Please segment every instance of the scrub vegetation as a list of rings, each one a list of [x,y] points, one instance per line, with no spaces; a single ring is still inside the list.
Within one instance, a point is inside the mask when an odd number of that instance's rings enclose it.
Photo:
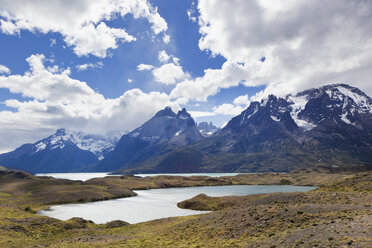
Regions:
[[[92,179],[85,182],[55,179],[48,177],[35,177],[28,173],[3,170],[0,174],[0,247],[343,247],[368,247],[371,243],[372,232],[371,228],[372,218],[372,173],[329,173],[325,171],[311,171],[305,170],[289,173],[274,173],[248,174],[231,177],[212,178],[208,177],[184,177],[164,176],[141,178],[130,176],[120,176]],[[123,221],[114,221],[101,225],[79,218],[72,218],[66,222],[35,214],[37,210],[46,208],[54,204],[102,200],[136,195],[132,190],[139,189],[210,185],[231,185],[233,184],[274,184],[315,185],[318,189],[304,193],[281,193],[232,197],[212,197],[201,195],[179,203],[179,207],[213,211],[207,214],[183,217],[167,218],[131,225]]]

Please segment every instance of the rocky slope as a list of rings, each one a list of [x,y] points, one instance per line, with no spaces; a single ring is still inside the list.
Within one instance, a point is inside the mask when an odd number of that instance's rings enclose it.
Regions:
[[[32,173],[53,172],[62,172],[79,171],[88,166],[95,164],[100,160],[102,160],[105,155],[113,149],[119,138],[117,134],[112,134],[106,137],[103,136],[89,135],[76,131],[71,131],[63,129],[59,129],[56,133],[46,138],[31,144],[25,144],[11,152],[0,155],[0,164],[10,168],[24,170]]]
[[[214,126],[212,122],[199,122],[197,126],[200,132],[204,137],[208,137],[212,135],[218,131],[220,130],[220,128],[215,126]]]
[[[359,89],[343,84],[336,84],[308,90],[282,98],[271,95],[260,101],[255,101],[239,115],[233,118],[224,128],[219,130],[210,123],[200,123],[198,126],[188,112],[184,108],[176,114],[168,107],[158,112],[155,116],[138,128],[118,139],[118,136],[101,137],[60,129],[54,135],[33,144],[26,144],[12,152],[0,155],[0,164],[9,168],[22,169],[33,173],[38,172],[102,171],[137,172],[146,172],[150,173],[163,172],[247,172],[270,171],[289,171],[294,169],[312,167],[325,167],[337,170],[370,170],[372,166],[372,99]]]
[[[212,178],[208,177],[183,177],[167,176],[142,178],[131,176],[98,178],[83,182],[45,177],[35,177],[23,172],[0,172],[0,247],[145,247],[182,247],[204,247],[209,245],[215,247],[370,247],[372,233],[371,227],[372,173],[320,173],[306,170],[289,173],[244,174],[233,177]],[[304,193],[285,193],[263,194],[235,197],[219,197],[199,196],[187,201],[187,205],[180,203],[181,207],[205,209],[211,210],[220,209],[207,214],[162,219],[130,225],[116,221],[98,225],[88,220],[77,218],[63,221],[35,214],[37,210],[44,209],[52,204],[73,203],[133,196],[132,190],[137,189],[161,188],[206,185],[277,184],[283,180],[299,185],[317,185],[317,190]]]
[[[158,155],[163,154],[178,148],[200,140],[204,137],[200,133],[191,115],[184,109],[175,114],[170,107],[166,107],[166,108],[158,112],[155,116],[138,128],[127,134],[122,136],[115,149],[107,155],[107,157],[98,163],[99,164],[91,169],[94,171],[111,171],[123,168],[130,168],[139,163]]]
[[[252,102],[249,107],[239,115],[235,117],[220,131],[210,137],[193,144],[147,161],[137,168],[129,170],[133,172],[193,172],[197,171],[224,172],[287,171],[298,168],[320,166],[344,169],[369,170],[372,165],[372,99],[358,89],[344,84],[334,84],[315,89],[306,90],[295,95],[289,95],[284,98],[279,98],[273,95],[259,102]]]

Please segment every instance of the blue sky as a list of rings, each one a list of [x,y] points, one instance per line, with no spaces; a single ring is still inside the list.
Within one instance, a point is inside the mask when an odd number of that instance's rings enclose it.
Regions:
[[[212,56],[210,52],[200,50],[198,43],[201,36],[198,23],[191,21],[186,11],[193,10],[197,11],[195,7],[196,1],[185,1],[161,0],[159,1],[150,1],[152,6],[156,6],[159,14],[164,18],[168,25],[167,33],[171,38],[169,43],[164,43],[161,36],[154,36],[150,31],[150,24],[144,19],[134,19],[130,14],[105,23],[111,27],[125,28],[130,34],[138,37],[136,42],[120,44],[117,49],[109,50],[110,55],[104,59],[93,55],[78,57],[71,48],[66,45],[61,34],[50,32],[46,34],[37,31],[33,32],[21,30],[19,34],[14,35],[0,34],[2,46],[0,48],[1,57],[0,64],[7,66],[13,74],[22,74],[29,69],[26,59],[33,54],[44,54],[46,58],[55,60],[49,65],[57,65],[64,68],[71,67],[71,78],[86,82],[91,88],[109,98],[116,98],[121,96],[125,91],[138,88],[145,92],[157,91],[169,93],[175,87],[156,83],[150,71],[141,72],[136,69],[139,64],[148,64],[159,66],[158,55],[163,49],[168,54],[179,58],[184,71],[190,74],[193,78],[203,76],[204,70],[209,68],[216,69],[220,68],[226,60],[222,55]],[[199,111],[212,112],[213,107],[225,103],[229,103],[242,94],[254,95],[263,87],[245,87],[241,85],[223,90],[219,93],[210,97],[207,101],[199,104],[192,102],[179,105],[193,111]],[[201,121],[213,121],[220,126],[230,119],[232,115],[217,115],[197,118]],[[22,99],[20,95],[11,94],[7,88],[0,91],[1,102],[11,98]],[[102,65],[84,70],[78,70],[76,66],[84,64],[95,64],[102,63]],[[0,109],[12,110],[1,104]]]
[[[216,1],[200,0],[87,0],[67,1],[27,0],[12,1],[0,0],[0,136],[6,137],[7,142],[0,143],[0,152],[12,149],[26,142],[33,142],[59,128],[76,129],[92,133],[102,133],[115,130],[128,131],[138,126],[152,116],[156,111],[169,105],[175,110],[184,107],[199,121],[211,121],[220,126],[245,109],[252,100],[259,100],[271,93],[281,96],[329,83],[346,83],[359,87],[371,96],[372,88],[370,83],[372,59],[371,48],[371,3],[364,1],[350,2],[346,0],[330,3],[286,0],[282,1],[273,0],[262,2],[255,0]]]

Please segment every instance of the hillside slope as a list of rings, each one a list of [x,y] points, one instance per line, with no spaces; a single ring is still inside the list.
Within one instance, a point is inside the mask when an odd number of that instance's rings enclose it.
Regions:
[[[130,168],[141,162],[159,155],[164,154],[173,150],[203,139],[202,135],[199,131],[191,115],[184,109],[175,114],[170,107],[167,107],[160,111],[152,118],[138,128],[127,134],[122,136],[114,150],[108,154],[106,158],[99,162],[96,166],[91,169],[94,171],[111,171],[123,168]]]
[[[260,102],[252,102],[249,107],[239,115],[235,117],[221,130],[210,137],[185,147],[174,150],[170,152],[146,161],[139,166],[130,170],[123,168],[122,172],[247,172],[270,171],[288,171],[299,168],[310,167],[329,167],[341,170],[370,170],[372,166],[372,99],[358,89],[344,84],[337,84],[309,90],[282,98],[271,95]]]
[[[13,151],[8,153],[0,154],[0,164],[12,169],[24,170],[33,173],[62,172],[82,171],[87,166],[95,164],[105,156],[109,152],[113,149],[118,139],[116,135],[106,137],[100,136],[88,135],[81,132],[71,131],[64,129],[59,129],[56,133],[46,138],[31,144],[25,144]]]

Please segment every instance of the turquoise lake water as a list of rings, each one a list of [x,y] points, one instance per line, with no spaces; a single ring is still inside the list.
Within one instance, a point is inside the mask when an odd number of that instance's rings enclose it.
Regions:
[[[138,195],[134,197],[123,198],[119,199],[79,204],[68,204],[53,206],[48,210],[40,211],[39,214],[62,220],[66,220],[75,217],[79,217],[93,221],[98,224],[102,224],[114,220],[122,220],[132,224],[151,220],[169,217],[193,215],[197,214],[208,213],[205,211],[198,211],[181,209],[177,207],[177,203],[195,196],[202,193],[212,196],[241,196],[253,194],[284,192],[305,192],[316,188],[314,187],[307,187],[284,185],[235,185],[231,186],[212,186],[196,187],[174,188],[161,189],[141,190],[135,191]]]

